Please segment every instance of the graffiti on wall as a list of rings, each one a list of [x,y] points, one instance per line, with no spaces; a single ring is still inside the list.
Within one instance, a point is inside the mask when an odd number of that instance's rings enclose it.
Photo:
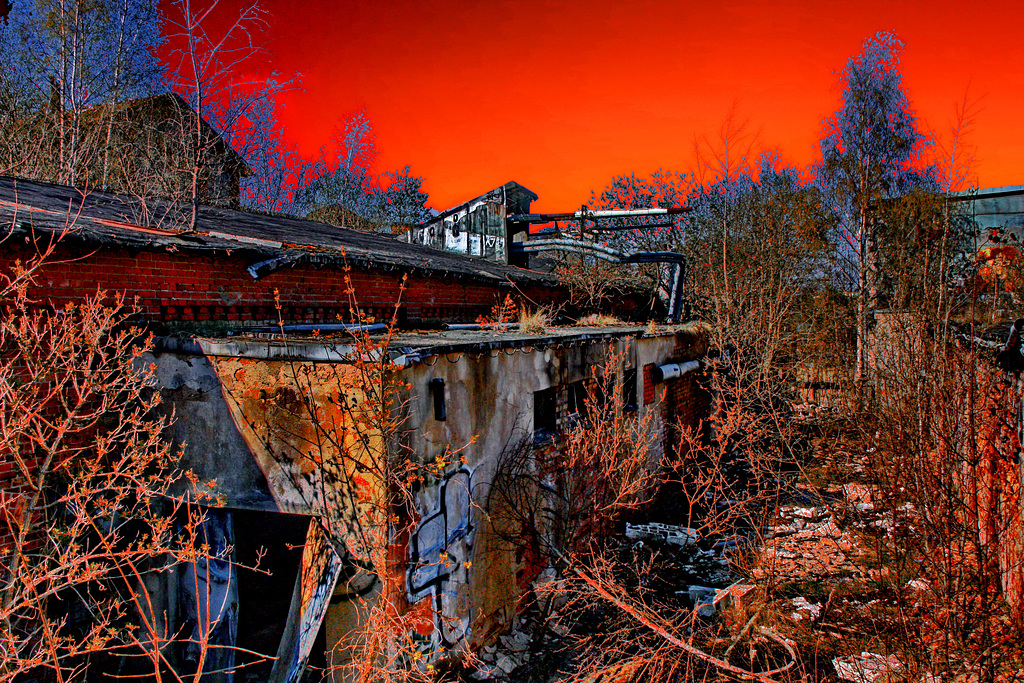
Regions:
[[[462,213],[458,213],[444,219],[443,227],[444,237],[444,250],[464,254],[468,251],[467,246],[468,238],[466,214]]]
[[[199,555],[193,562],[185,563],[180,574],[184,613],[191,630],[185,651],[185,659],[194,664],[203,663],[204,678],[216,671],[232,671],[234,667],[239,605],[237,571],[232,559],[232,548],[234,544],[234,524],[230,512],[212,508],[204,511],[194,531],[193,542],[208,547],[208,553]],[[185,537],[188,533],[179,522],[178,534]],[[231,681],[233,677],[229,674],[221,679],[212,679]],[[205,647],[207,651],[205,657],[200,653]]]
[[[409,566],[407,572],[408,599],[411,604],[430,598],[434,618],[433,649],[450,648],[468,636],[470,615],[468,595],[473,536],[471,489],[473,471],[464,467],[453,472],[419,495],[430,508],[422,512],[421,520],[409,539]]]

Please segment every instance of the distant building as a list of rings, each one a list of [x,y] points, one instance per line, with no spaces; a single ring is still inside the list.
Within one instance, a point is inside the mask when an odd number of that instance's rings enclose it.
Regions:
[[[957,192],[952,195],[953,201],[962,206],[968,216],[974,220],[981,231],[979,238],[979,245],[982,249],[1004,244],[1019,244],[1024,238],[1024,185],[985,188],[974,191]],[[1012,234],[1016,239],[1007,237]],[[999,241],[992,240],[995,236]]]
[[[484,194],[443,212],[436,217],[409,230],[402,239],[413,244],[420,244],[451,252],[501,263],[517,265],[510,257],[510,245],[521,233],[524,238],[529,225],[507,222],[506,216],[529,213],[531,203],[539,199],[535,193],[515,182],[509,182]]]
[[[1020,255],[1024,245],[1024,185],[981,189],[955,193],[952,200],[962,208],[967,217],[972,220],[978,231],[978,260],[980,265],[975,286],[979,291],[1003,292],[1019,290],[1020,284]]]

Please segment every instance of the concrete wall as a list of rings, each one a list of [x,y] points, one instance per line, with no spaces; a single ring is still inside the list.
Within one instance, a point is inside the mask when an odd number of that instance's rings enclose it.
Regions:
[[[567,413],[568,389],[573,383],[586,379],[612,355],[617,357],[619,382],[628,369],[675,359],[676,338],[665,336],[640,339],[629,338],[607,343],[593,343],[554,349],[535,349],[477,357],[439,358],[432,364],[420,363],[405,371],[410,385],[408,427],[415,436],[413,443],[420,457],[430,459],[453,446],[465,460],[418,494],[421,522],[411,541],[408,555],[410,569],[407,598],[410,604],[432,614],[436,623],[430,641],[431,649],[450,647],[461,637],[468,636],[478,643],[485,641],[508,625],[525,590],[543,567],[544,560],[509,549],[506,530],[491,527],[501,514],[484,515],[502,454],[525,439],[532,443],[535,434],[534,399],[536,392],[556,388],[559,427],[571,419]],[[639,417],[649,411],[656,436],[652,459],[662,457],[667,420],[664,391],[659,390],[653,403],[639,406]],[[444,379],[447,420],[434,420],[430,381]],[[448,537],[439,536],[437,517],[443,510]]]
[[[388,552],[405,587],[396,598],[402,610],[414,616],[415,638],[427,657],[447,649],[486,642],[508,625],[529,585],[545,565],[544,558],[509,548],[495,522],[501,515],[488,513],[489,495],[505,453],[524,442],[532,449],[538,420],[551,418],[534,410],[538,392],[552,391],[553,421],[560,430],[576,419],[570,412],[571,388],[613,359],[619,392],[624,377],[636,378],[637,420],[649,415],[652,432],[651,468],[673,447],[670,427],[678,418],[694,425],[707,411],[694,373],[660,386],[648,386],[653,365],[700,358],[707,348],[700,335],[692,332],[649,336],[638,331],[604,338],[538,339],[537,346],[489,348],[431,356],[421,349],[420,360],[398,371],[397,412],[404,416],[395,452],[426,464],[449,453],[446,464],[414,486],[415,517],[410,535],[395,539]],[[154,357],[167,405],[176,412],[175,439],[185,447],[185,461],[227,506],[309,514],[330,505],[335,518],[374,514],[359,503],[381,493],[367,473],[352,467],[358,443],[344,444],[353,429],[340,405],[367,399],[354,365],[162,353]],[[359,623],[358,602],[336,595],[325,617],[334,639],[341,639],[348,624]],[[354,559],[365,558],[370,549],[359,547],[357,523],[345,540]],[[444,382],[445,420],[436,419],[434,399],[438,379]],[[337,425],[335,444],[310,422],[310,410],[321,422]]]

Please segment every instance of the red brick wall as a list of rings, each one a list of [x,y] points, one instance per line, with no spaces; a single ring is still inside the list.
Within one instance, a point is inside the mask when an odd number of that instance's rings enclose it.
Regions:
[[[708,393],[700,386],[699,379],[702,375],[702,371],[692,371],[679,378],[665,382],[664,415],[667,425],[664,436],[667,456],[673,456],[682,439],[680,427],[698,428],[701,421],[709,417],[710,402]]]
[[[349,302],[342,269],[335,267],[298,266],[285,268],[255,281],[246,270],[247,259],[184,252],[134,252],[112,248],[100,248],[81,254],[63,253],[45,265],[30,296],[60,306],[70,301],[79,300],[101,289],[111,292],[126,292],[130,298],[137,297],[142,316],[148,320],[173,321],[225,321],[276,323],[275,290],[279,291],[283,318],[286,323],[338,322],[338,315],[347,323]],[[514,288],[418,274],[410,275],[399,315],[411,322],[436,320],[455,321],[474,321],[478,315],[489,313],[492,306],[509,293],[516,295]],[[382,321],[390,316],[400,291],[401,272],[353,269],[350,274],[357,302],[364,312]],[[559,289],[531,286],[522,292],[538,304],[561,298]]]
[[[698,428],[702,420],[706,420],[710,413],[711,404],[709,395],[702,385],[703,369],[689,372],[677,379],[665,382],[664,418],[667,424],[665,435],[666,455],[673,456],[674,450],[681,441],[680,427]],[[708,351],[708,343],[706,337],[700,334],[683,334],[676,337],[676,344],[672,356],[673,362],[682,362],[703,359]]]

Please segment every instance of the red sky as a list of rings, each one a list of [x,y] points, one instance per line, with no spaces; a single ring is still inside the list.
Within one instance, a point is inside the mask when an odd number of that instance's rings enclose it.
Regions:
[[[716,0],[699,2],[510,0],[455,2],[443,0],[296,2],[262,0],[271,22],[269,46],[276,71],[303,73],[302,90],[288,94],[282,118],[302,151],[311,154],[329,141],[334,127],[354,111],[364,107],[375,128],[378,148],[377,171],[411,165],[413,174],[424,177],[431,205],[441,210],[512,179],[540,194],[535,211],[573,210],[618,173],[647,174],[659,168],[692,171],[694,139],[715,138],[731,109],[759,133],[759,147],[779,149],[783,160],[803,166],[814,160],[823,120],[838,107],[838,73],[866,38],[879,31],[894,31],[905,43],[902,61],[904,83],[923,128],[947,138],[955,106],[967,97],[976,104],[971,136],[980,187],[1024,184],[1024,12],[1020,0],[967,4],[961,1],[791,0],[785,2]]]

